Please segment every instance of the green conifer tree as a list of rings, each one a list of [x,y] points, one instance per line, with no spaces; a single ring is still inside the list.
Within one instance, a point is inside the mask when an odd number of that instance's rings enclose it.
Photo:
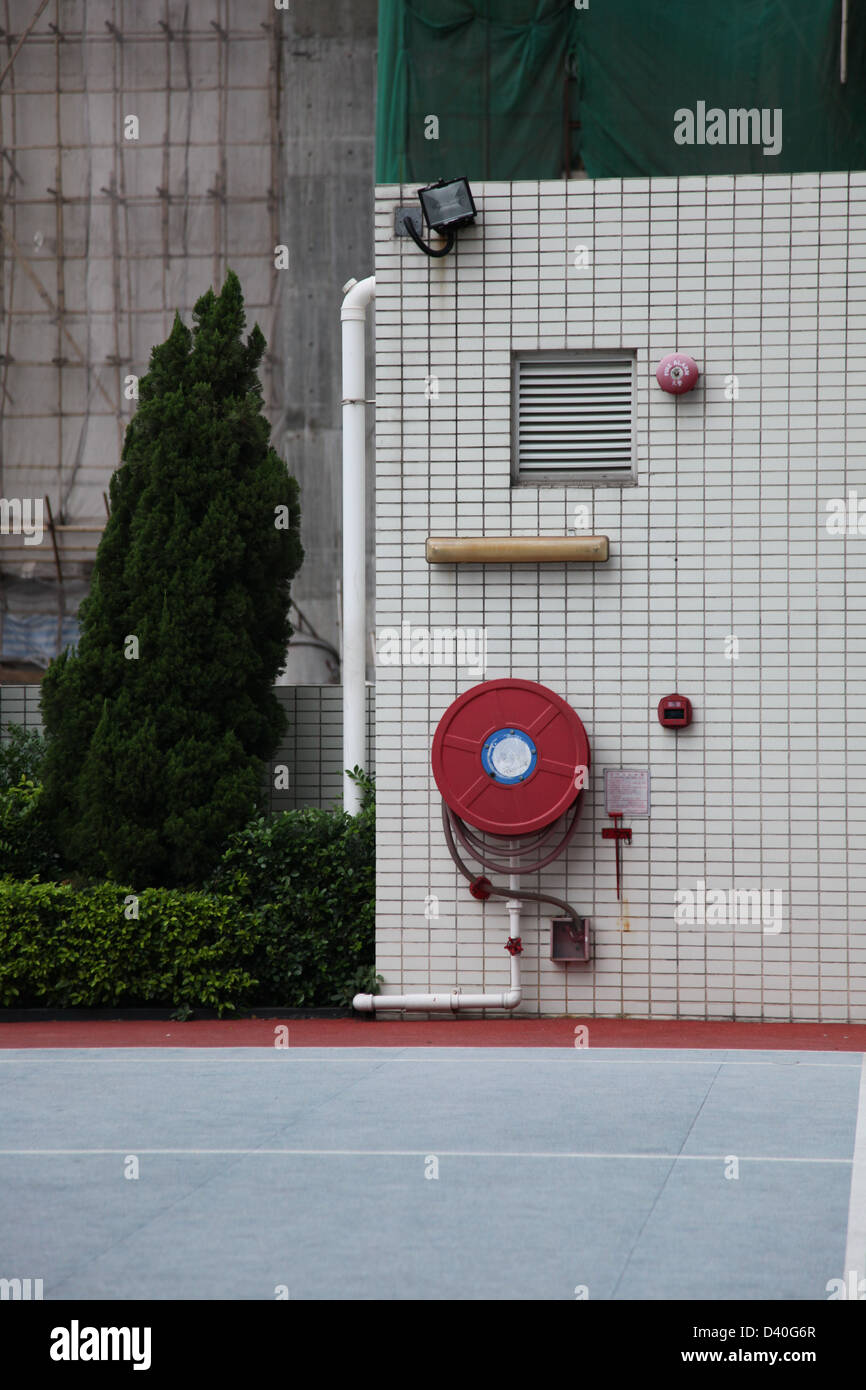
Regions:
[[[126,432],[121,464],[110,482],[111,511],[98,549],[89,597],[81,606],[79,648],[54,660],[42,684],[42,707],[47,738],[43,804],[68,865],[94,876],[106,875],[135,887],[199,884],[214,865],[228,835],[244,823],[259,801],[263,761],[272,756],[285,724],[272,686],[283,665],[289,636],[290,581],[301,563],[298,486],[270,443],[257,371],[266,343],[257,324],[244,342],[245,316],[240,282],[231,270],[219,295],[210,290],[196,303],[192,332],[177,317],[167,341],[153,350],[148,373],[140,381],[138,409]]]

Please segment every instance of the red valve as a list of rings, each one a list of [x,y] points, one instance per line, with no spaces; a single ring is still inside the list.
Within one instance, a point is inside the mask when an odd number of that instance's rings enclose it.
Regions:
[[[492,884],[491,880],[485,876],[478,876],[469,885],[470,894],[478,900],[485,901],[491,896]]]
[[[520,937],[515,938],[509,937],[505,945],[505,949],[512,955],[523,953],[522,940]]]

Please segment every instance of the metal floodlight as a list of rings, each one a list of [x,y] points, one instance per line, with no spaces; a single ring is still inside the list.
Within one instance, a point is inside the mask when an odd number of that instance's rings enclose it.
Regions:
[[[444,232],[470,224],[476,217],[476,209],[468,182],[464,177],[447,181],[441,180],[417,191],[428,226],[437,231]]]
[[[419,190],[418,195],[426,224],[432,230],[446,236],[446,246],[435,251],[421,239],[408,217],[404,217],[404,228],[420,248],[429,256],[438,257],[446,255],[453,248],[456,229],[470,224],[475,220],[477,213],[467,178],[448,180],[442,179]]]

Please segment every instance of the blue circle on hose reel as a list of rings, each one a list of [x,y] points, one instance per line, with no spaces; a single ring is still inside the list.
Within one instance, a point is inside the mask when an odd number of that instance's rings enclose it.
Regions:
[[[537,749],[531,738],[521,730],[513,728],[502,728],[489,735],[481,749],[481,759],[485,772],[499,785],[515,785],[526,781],[535,769],[537,761]]]

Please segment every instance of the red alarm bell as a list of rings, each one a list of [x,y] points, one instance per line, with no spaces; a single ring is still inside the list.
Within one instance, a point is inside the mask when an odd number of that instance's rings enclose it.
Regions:
[[[700,373],[697,365],[693,358],[686,354],[675,352],[664,357],[659,363],[656,370],[656,379],[663,390],[672,394],[683,394],[691,390],[696,386]]]
[[[687,727],[692,721],[692,704],[687,697],[674,693],[660,699],[658,706],[658,716],[660,724],[666,728],[679,729]]]

